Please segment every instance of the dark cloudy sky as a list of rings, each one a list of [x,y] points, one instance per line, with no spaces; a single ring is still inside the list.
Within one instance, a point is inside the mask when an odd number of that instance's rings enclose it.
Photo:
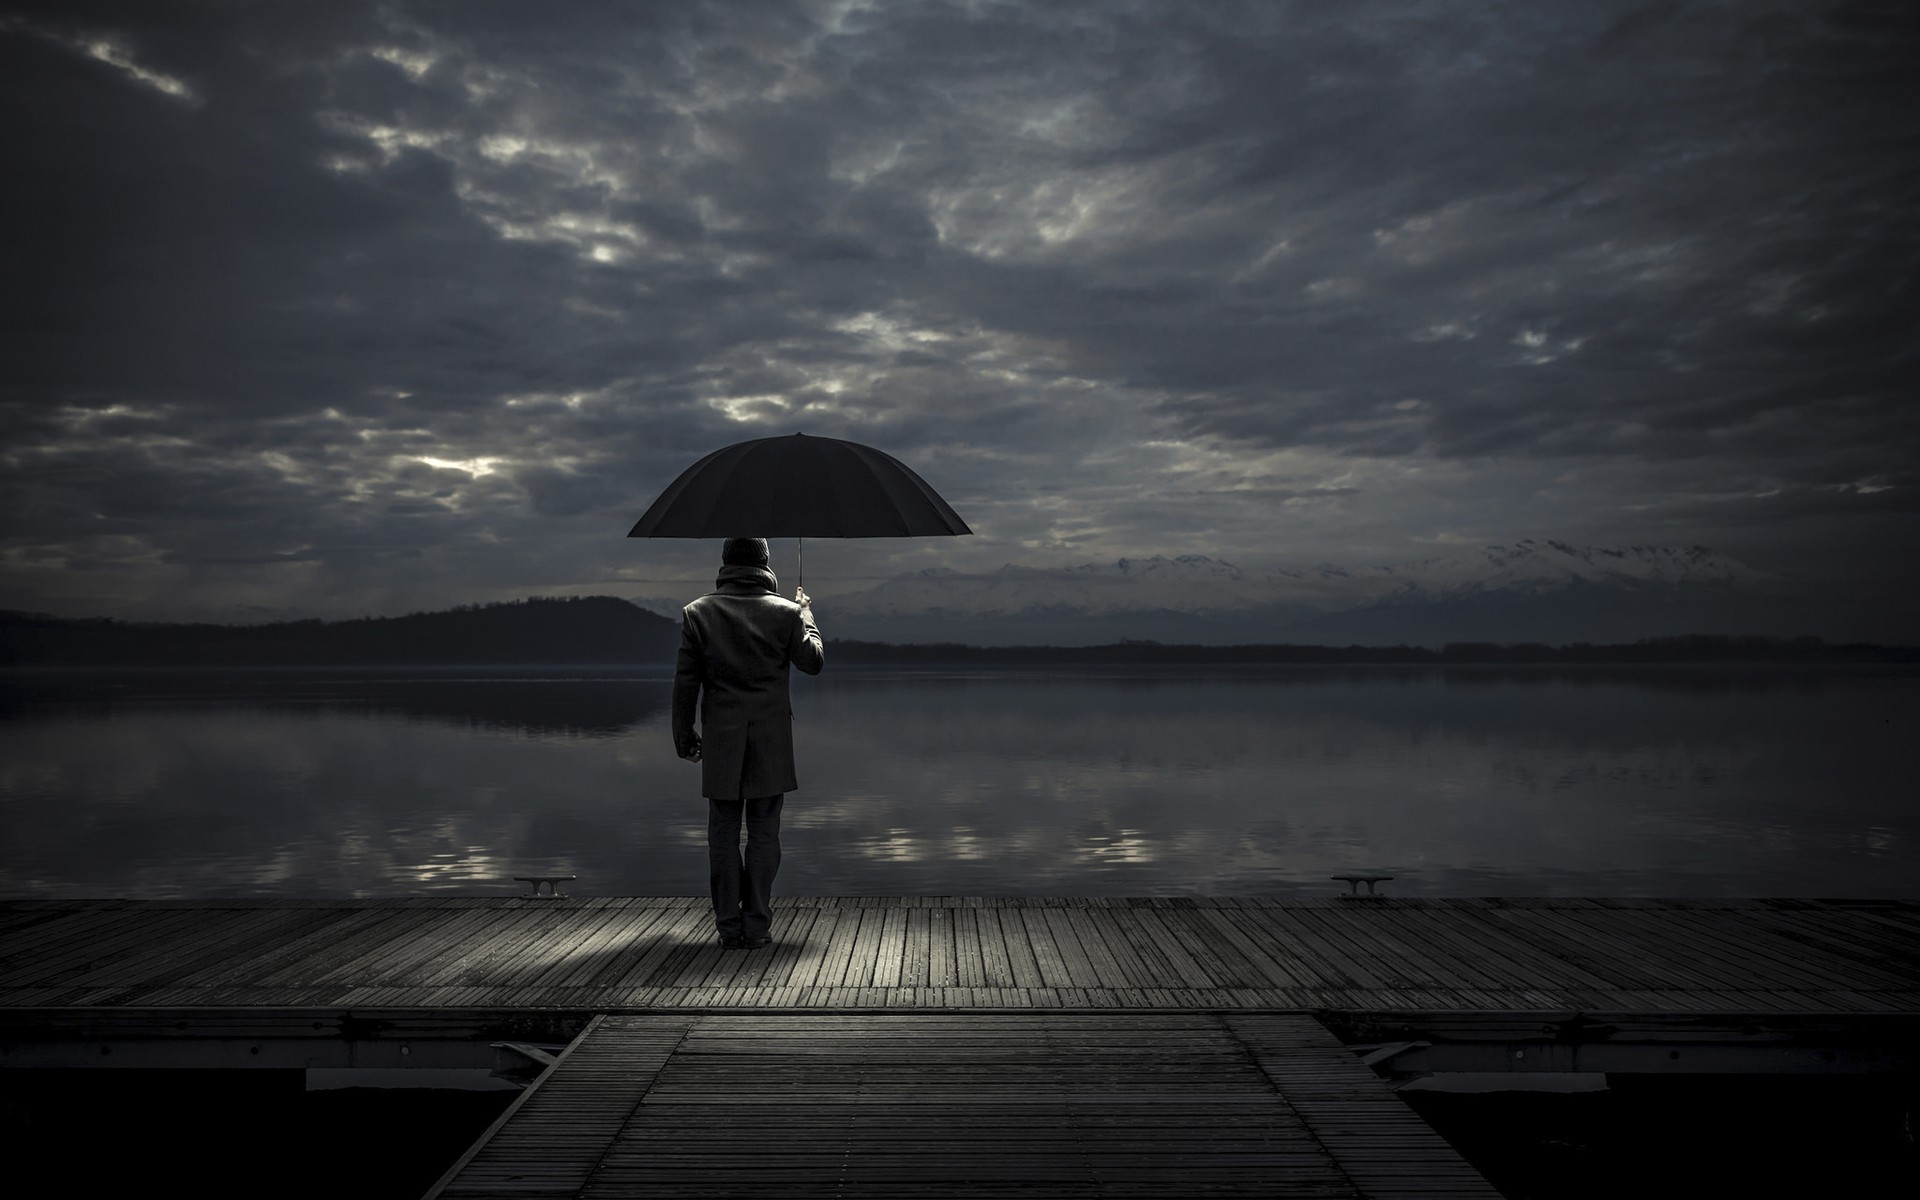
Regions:
[[[625,529],[682,466],[722,443],[797,430],[873,443],[914,466],[972,523],[974,538],[808,544],[821,594],[927,564],[969,569],[1200,552],[1245,564],[1398,562],[1521,537],[1714,546],[1761,569],[1895,595],[1914,586],[1920,159],[1917,8],[1909,3],[757,3],[60,3],[0,6],[5,162],[0,607],[150,617],[384,613],[538,593],[697,594],[713,545],[625,540]]]

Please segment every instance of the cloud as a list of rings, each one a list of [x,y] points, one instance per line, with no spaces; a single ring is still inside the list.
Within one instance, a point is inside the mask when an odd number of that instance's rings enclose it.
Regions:
[[[18,118],[1,133],[17,184],[5,194],[4,528],[0,572],[10,605],[159,615],[245,604],[331,613],[701,577],[712,548],[623,541],[630,521],[680,468],[720,443],[798,429],[877,444],[923,471],[980,532],[976,539],[836,548],[847,573],[1178,552],[1389,562],[1440,538],[1725,541],[1762,567],[1787,568],[1806,541],[1782,534],[1771,561],[1759,509],[1712,492],[1802,497],[1779,516],[1836,541],[1911,538],[1910,296],[1920,256],[1911,236],[1915,18],[1897,4],[1435,9],[1414,5],[971,5],[932,3],[642,6],[395,3],[176,9],[134,4],[18,5],[0,29],[0,87]]]

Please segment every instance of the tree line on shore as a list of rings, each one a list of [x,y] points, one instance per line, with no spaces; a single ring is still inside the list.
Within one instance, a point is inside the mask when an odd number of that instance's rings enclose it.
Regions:
[[[335,621],[305,620],[253,625],[184,624],[65,618],[33,613],[0,613],[0,667],[252,667],[520,665],[619,665],[671,663],[679,643],[679,623],[616,597],[544,597],[390,617]],[[1684,635],[1613,644],[1451,643],[1440,647],[1282,644],[1228,645],[1167,644],[1133,640],[1094,646],[977,646],[957,643],[893,644],[831,638],[829,659],[847,664],[904,665],[928,663],[1025,664],[1519,664],[1767,662],[1771,663],[1920,662],[1920,648],[1829,643],[1814,637],[1786,639],[1752,636]]]

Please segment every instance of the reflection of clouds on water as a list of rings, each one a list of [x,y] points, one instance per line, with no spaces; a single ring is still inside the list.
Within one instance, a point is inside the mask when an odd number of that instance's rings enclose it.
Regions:
[[[1009,857],[1031,852],[1040,846],[1038,839],[1011,835],[982,833],[966,825],[951,829],[891,827],[878,834],[854,835],[850,844],[852,853],[868,860],[886,863],[938,862],[979,863],[1006,861]]]
[[[955,861],[976,862],[987,860],[992,854],[993,842],[990,837],[982,836],[970,827],[961,826],[952,830],[945,855]]]
[[[865,858],[882,862],[910,862],[922,860],[928,857],[921,840],[913,836],[909,830],[895,827],[877,834],[856,838],[852,847],[853,853]]]
[[[1137,829],[1120,829],[1111,837],[1095,835],[1080,848],[1081,856],[1100,864],[1146,863],[1155,860],[1154,842]]]
[[[1914,815],[1899,788],[1905,753],[1885,716],[1915,711],[1914,681],[1883,677],[1816,689],[1658,689],[1487,681],[1454,687],[1447,673],[1155,679],[1005,675],[944,679],[849,673],[795,687],[801,788],[787,799],[779,894],[1328,894],[1328,874],[1364,867],[1395,873],[1394,894],[1906,894],[1915,869]],[[175,696],[145,704],[11,706],[0,723],[0,892],[78,895],[519,893],[513,874],[578,873],[574,894],[703,895],[706,807],[697,769],[672,755],[663,708],[612,737],[578,734],[612,719],[590,710],[620,692],[596,685],[569,698],[551,684],[527,685],[521,700],[551,723],[520,723],[504,690],[485,701],[493,722],[431,719],[337,695],[332,703],[250,704]]]
[[[1839,700],[1871,704],[1872,683],[1766,688],[1551,686],[1474,676],[1464,687],[1435,671],[1415,676],[1248,682],[1190,680],[1126,687],[1112,680],[1025,678],[944,681],[858,678],[808,696],[813,742],[802,750],[808,788],[834,791],[844,778],[873,803],[867,826],[912,828],[921,847],[938,840],[923,819],[929,809],[984,835],[993,867],[981,888],[953,881],[975,862],[952,856],[939,891],[1020,889],[1019,880],[1067,880],[1081,890],[1324,891],[1327,874],[1364,867],[1393,871],[1398,892],[1453,892],[1461,879],[1502,879],[1526,891],[1551,878],[1585,877],[1636,893],[1746,890],[1741,880],[1776,858],[1761,876],[1811,879],[1836,872],[1858,841],[1846,819],[1769,785],[1783,756],[1798,775],[1831,756],[1855,763],[1889,751],[1828,740],[1818,711]],[[942,788],[938,806],[913,799],[932,760],[971,785]],[[1886,784],[1849,790],[1842,807],[1889,806]],[[888,732],[886,755],[841,731],[870,731],[880,722]],[[920,873],[898,872],[899,889],[868,878],[863,891],[910,890]],[[1884,869],[1877,885],[1847,876],[1847,886],[1904,887]],[[925,865],[928,856],[894,848],[888,859]],[[1752,838],[1729,833],[1722,818],[1752,823]]]
[[[427,860],[408,864],[394,864],[390,873],[408,885],[407,890],[441,890],[472,884],[498,884],[514,875],[516,868],[491,854],[485,846],[473,845],[457,851],[444,851],[433,854]],[[544,864],[542,869],[562,874],[571,872],[562,864]]]
[[[814,801],[808,793],[802,792],[789,796],[789,802],[783,807],[782,822],[783,832],[789,830],[829,830],[863,825],[865,812],[872,798],[855,797],[839,800]],[[801,796],[808,797],[803,803]]]

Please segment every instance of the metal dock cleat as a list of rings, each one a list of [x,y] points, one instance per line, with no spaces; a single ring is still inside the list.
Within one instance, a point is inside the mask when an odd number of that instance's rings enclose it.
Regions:
[[[576,874],[549,876],[515,876],[515,881],[530,883],[531,891],[521,898],[565,898],[565,893],[559,890],[559,882],[577,880]],[[544,893],[540,890],[543,884],[549,889]]]
[[[1330,876],[1331,879],[1348,882],[1350,891],[1341,898],[1360,898],[1376,895],[1375,886],[1377,882],[1393,880],[1394,876],[1385,874],[1339,874]],[[1367,883],[1367,890],[1364,894],[1358,890],[1361,882]]]

